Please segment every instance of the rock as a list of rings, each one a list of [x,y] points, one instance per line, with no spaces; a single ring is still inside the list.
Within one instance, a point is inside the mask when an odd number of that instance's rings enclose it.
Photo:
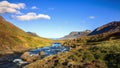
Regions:
[[[43,51],[42,50],[39,54],[41,58],[44,58],[45,56],[45,52]]]
[[[29,52],[25,52],[21,57],[22,59],[28,62],[32,62],[37,60],[40,59],[39,55],[34,54],[32,55],[29,54]]]
[[[28,64],[28,62],[26,62],[21,59],[15,59],[12,61],[18,65],[18,66],[22,66],[23,65]]]

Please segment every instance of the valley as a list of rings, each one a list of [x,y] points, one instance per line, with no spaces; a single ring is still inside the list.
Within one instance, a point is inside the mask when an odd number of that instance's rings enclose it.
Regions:
[[[95,67],[102,68],[119,68],[120,66],[120,42],[120,22],[118,21],[114,21],[99,27],[92,31],[88,30],[81,32],[71,32],[70,35],[64,37],[56,40],[53,40],[45,38],[40,37],[36,34],[31,32],[26,32],[20,29],[12,24],[8,22],[2,17],[0,17],[0,47],[1,45],[0,52],[0,68],[97,68]]]
[[[0,0],[0,68],[120,68],[120,0]]]

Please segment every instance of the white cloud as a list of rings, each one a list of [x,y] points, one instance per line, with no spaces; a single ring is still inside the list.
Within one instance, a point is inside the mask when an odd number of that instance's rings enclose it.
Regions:
[[[95,19],[95,16],[89,16],[90,19]]]
[[[16,3],[10,3],[7,1],[1,1],[0,4],[0,14],[7,13],[14,13],[18,14],[22,13],[18,10],[23,9],[25,8],[25,4],[23,3],[14,4]]]
[[[23,20],[23,21],[27,20],[40,19],[46,19],[50,20],[51,19],[50,16],[43,14],[39,14],[37,15],[36,13],[32,12],[28,13],[25,15],[17,16],[15,17],[19,20]]]
[[[11,8],[4,7],[0,7],[0,14],[7,13],[13,13],[20,14],[21,12],[15,9]]]
[[[39,9],[35,6],[32,6],[31,9]]]

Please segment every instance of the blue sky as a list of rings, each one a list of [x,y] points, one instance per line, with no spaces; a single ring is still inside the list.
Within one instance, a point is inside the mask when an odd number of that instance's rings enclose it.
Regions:
[[[49,38],[58,38],[68,34],[73,31],[82,31],[88,29],[93,30],[98,27],[102,25],[106,24],[112,21],[120,21],[120,0],[0,0],[0,15],[2,15],[6,20],[10,22],[27,32],[28,31],[37,33],[39,36]]]

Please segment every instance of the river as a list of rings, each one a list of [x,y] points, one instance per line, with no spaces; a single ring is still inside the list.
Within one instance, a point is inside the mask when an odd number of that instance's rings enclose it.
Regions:
[[[56,42],[54,43],[50,46],[45,47],[41,48],[39,48],[28,51],[30,56],[34,55],[38,55],[39,56],[41,51],[45,53],[45,56],[42,58],[46,58],[44,57],[57,54],[64,52],[69,51],[69,47],[64,46],[63,47],[60,43]],[[24,61],[21,59],[20,60],[20,56],[21,54],[15,56],[13,55],[11,55],[12,58],[9,58],[12,60],[8,60],[8,59],[4,61],[0,61],[0,68],[22,68],[24,65],[29,64],[28,62]],[[10,56],[6,56],[9,57],[10,57]],[[1,57],[1,59],[2,59],[2,58]]]

